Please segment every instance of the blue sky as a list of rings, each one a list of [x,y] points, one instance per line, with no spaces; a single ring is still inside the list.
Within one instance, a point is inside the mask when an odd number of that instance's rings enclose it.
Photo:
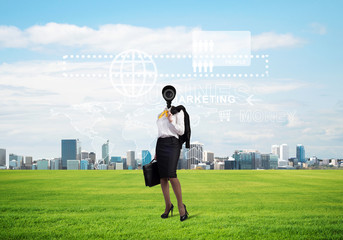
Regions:
[[[253,49],[252,54],[269,54],[270,73],[268,78],[234,80],[230,79],[212,79],[211,83],[245,84],[254,89],[251,93],[261,102],[248,109],[266,111],[284,110],[289,112],[296,111],[296,120],[280,124],[260,123],[244,124],[233,121],[225,124],[218,122],[218,116],[206,117],[197,114],[197,106],[189,105],[189,111],[200,121],[194,124],[192,140],[204,143],[206,150],[213,151],[218,156],[229,156],[235,149],[248,148],[256,148],[263,152],[269,152],[271,144],[289,143],[291,157],[295,154],[295,144],[300,143],[304,144],[307,157],[313,156],[342,158],[343,146],[343,130],[340,123],[343,115],[343,100],[341,96],[342,83],[342,49],[341,45],[342,33],[341,1],[174,1],[169,4],[162,1],[0,1],[0,87],[2,98],[5,99],[0,116],[1,125],[0,147],[21,155],[31,155],[35,158],[50,157],[60,157],[60,138],[81,138],[84,150],[100,152],[101,139],[111,139],[113,155],[125,155],[125,151],[132,149],[139,150],[143,145],[134,140],[135,135],[129,131],[125,133],[125,121],[134,115],[138,106],[124,103],[118,110],[120,114],[114,110],[102,115],[105,120],[95,124],[98,139],[90,141],[89,135],[82,135],[73,122],[64,111],[71,106],[100,102],[121,101],[116,91],[100,92],[107,87],[105,80],[88,79],[83,82],[74,78],[60,80],[57,67],[65,54],[80,54],[89,52],[97,54],[117,54],[123,50],[102,39],[107,34],[103,26],[110,25],[109,29],[118,31],[113,33],[114,45],[125,45],[125,48],[131,48],[124,36],[119,42],[120,34],[118,24],[122,24],[126,32],[133,34],[140,32],[148,38],[154,36],[158,39],[164,38],[164,34],[179,34],[186,39],[190,32],[196,28],[206,31],[250,31],[253,39],[272,33],[265,41],[262,49]],[[207,79],[166,79],[162,78],[157,79],[157,86],[176,83],[182,94],[185,81],[191,84],[206,84]],[[136,36],[141,43],[143,50],[166,54],[162,47],[148,49],[149,40]],[[160,72],[177,71],[156,61]],[[154,152],[154,132],[145,139],[152,143],[147,148]],[[89,94],[95,81],[99,89],[98,94],[92,95],[91,101]],[[147,124],[154,123],[155,112],[145,117]],[[95,39],[79,43],[75,39],[81,36]],[[233,106],[233,113],[238,113],[242,107]],[[269,42],[280,42],[274,47],[270,47]],[[86,95],[79,95],[78,85]],[[70,35],[57,33],[69,30]],[[164,105],[163,101],[159,101],[160,109]],[[50,114],[61,111],[62,115]],[[140,47],[139,43],[135,43],[135,48]],[[144,140],[144,135],[136,138]],[[200,106],[206,109],[212,106]]]

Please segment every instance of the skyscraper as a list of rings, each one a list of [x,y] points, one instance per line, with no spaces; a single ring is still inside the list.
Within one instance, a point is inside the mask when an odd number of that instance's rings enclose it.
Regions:
[[[270,154],[270,157],[269,161],[270,165],[270,169],[277,169],[278,167],[278,156],[274,154]]]
[[[32,169],[32,156],[26,156],[25,159],[25,165],[26,169]]]
[[[191,166],[191,165],[195,165],[201,162],[203,162],[203,144],[198,142],[194,142],[190,144],[190,147],[187,153],[188,167],[190,170]],[[181,156],[181,153],[180,154]]]
[[[149,151],[147,150],[142,150],[142,167],[147,164],[151,162],[152,158],[152,157]]]
[[[0,149],[0,166],[6,166],[6,149]]]
[[[107,142],[102,145],[102,158],[104,159],[104,163],[107,164],[109,164],[109,140],[107,140]]]
[[[280,160],[283,160],[288,161],[289,155],[289,149],[287,144],[282,144],[280,147]]]
[[[79,145],[79,140],[77,139],[62,139],[61,142],[61,153],[62,165],[62,169],[67,169],[67,160],[77,160],[81,153],[78,152],[80,148]]]
[[[135,167],[135,151],[133,151],[129,150],[128,152],[127,150],[127,165],[128,169],[134,169]]]
[[[214,154],[213,152],[205,151],[204,152],[204,156],[203,160],[204,162],[208,162],[213,163],[214,159]]]
[[[303,163],[306,162],[305,155],[305,150],[303,145],[301,144],[297,144],[296,149],[296,157],[298,160],[298,161]]]
[[[278,145],[272,145],[271,149],[271,153],[278,156],[279,159],[280,157],[280,146]]]
[[[95,164],[96,160],[96,154],[94,152],[90,152],[89,155],[90,160],[92,164]]]
[[[81,159],[80,165],[80,169],[83,170],[88,170],[88,164],[89,164],[88,160],[84,159],[82,161]]]
[[[233,155],[232,157],[235,159],[235,164],[236,164],[235,168],[238,169],[258,169],[262,168],[262,163],[261,154],[256,150],[252,150],[246,149],[244,150],[236,150]]]
[[[289,151],[289,149],[287,144],[284,144],[280,145],[280,158],[278,163],[279,167],[284,167],[288,165]]]
[[[111,158],[110,162],[113,163],[121,163],[122,161],[121,157],[119,156],[111,156]]]
[[[14,168],[18,169],[21,169],[21,165],[23,162],[23,158],[25,157],[17,155],[12,153],[10,153],[9,156],[9,162],[14,161],[12,160],[16,161],[16,165],[15,163],[16,167]],[[14,164],[13,162],[12,165]]]
[[[89,153],[86,151],[81,151],[81,160],[88,159],[89,157]]]

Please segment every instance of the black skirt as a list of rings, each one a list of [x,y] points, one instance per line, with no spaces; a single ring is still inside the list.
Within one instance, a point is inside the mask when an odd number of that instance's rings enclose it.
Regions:
[[[158,138],[155,151],[156,153],[156,158],[158,166],[160,177],[161,178],[176,178],[177,176],[176,171],[178,162],[180,155],[180,148],[179,139],[173,136],[171,137],[161,138]]]

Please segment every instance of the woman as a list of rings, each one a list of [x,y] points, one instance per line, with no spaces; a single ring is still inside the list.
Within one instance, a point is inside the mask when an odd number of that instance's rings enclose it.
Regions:
[[[179,135],[183,135],[185,130],[184,119],[184,113],[182,109],[174,115],[170,113],[171,108],[166,107],[162,113],[158,114],[157,124],[158,128],[158,137],[156,147],[156,151],[155,158],[157,162],[159,170],[161,186],[165,201],[165,212],[160,216],[167,219],[170,211],[172,216],[174,207],[170,199],[169,188],[169,184],[168,180],[170,181],[176,197],[178,202],[178,208],[180,215],[180,221],[185,221],[188,217],[188,213],[185,206],[182,201],[182,197],[181,186],[179,181],[177,177],[176,170],[180,154],[180,150]]]

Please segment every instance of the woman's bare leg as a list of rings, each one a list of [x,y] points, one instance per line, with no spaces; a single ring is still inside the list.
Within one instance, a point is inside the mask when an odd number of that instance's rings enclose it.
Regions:
[[[178,178],[170,178],[170,183],[171,181],[172,187],[173,189],[178,202],[178,207],[180,215],[181,216],[183,216],[185,214],[185,210],[183,205],[182,198],[181,186],[179,181]]]
[[[165,206],[166,204],[165,212],[163,213],[168,213],[169,210],[171,206],[171,203],[169,189],[169,185],[168,178],[161,178],[160,181],[161,186],[165,201]]]

